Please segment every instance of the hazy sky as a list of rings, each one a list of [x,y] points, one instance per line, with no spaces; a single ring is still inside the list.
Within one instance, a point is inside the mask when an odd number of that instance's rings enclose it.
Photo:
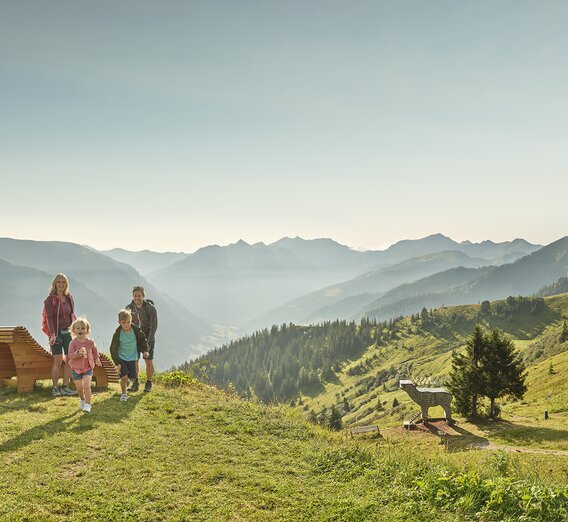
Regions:
[[[0,1],[0,176],[0,236],[85,243],[95,247],[188,251],[213,243],[273,241],[283,236],[330,237],[348,245],[378,249],[398,240],[441,232],[457,240],[508,240],[518,237],[544,244],[567,235],[568,137],[568,1],[423,1],[244,0],[162,1]]]

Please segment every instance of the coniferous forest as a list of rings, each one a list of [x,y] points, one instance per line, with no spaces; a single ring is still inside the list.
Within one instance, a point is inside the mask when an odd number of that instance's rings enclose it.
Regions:
[[[180,368],[185,371],[191,367],[192,371],[212,384],[226,389],[231,383],[242,396],[254,396],[265,402],[285,401],[296,397],[299,393],[317,390],[325,382],[332,380],[342,360],[355,357],[376,340],[376,331],[389,330],[394,321],[379,323],[363,318],[359,323],[342,321],[327,322],[314,326],[281,325],[259,331],[216,349],[190,363],[184,365]]]

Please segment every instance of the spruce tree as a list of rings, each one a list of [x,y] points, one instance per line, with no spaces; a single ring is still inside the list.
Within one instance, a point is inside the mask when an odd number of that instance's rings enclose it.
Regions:
[[[423,307],[420,313],[420,315],[422,326],[427,326],[430,322],[430,318],[428,312],[428,310],[424,307]]]
[[[490,418],[496,418],[495,399],[507,396],[517,399],[522,399],[527,389],[525,382],[526,375],[525,366],[519,354],[516,350],[513,342],[498,330],[494,329],[486,338],[486,345],[482,352],[480,360],[480,369],[483,395],[490,399]]]
[[[568,329],[566,321],[564,321],[563,325],[563,329],[560,338],[560,342],[563,343],[567,341],[568,339]]]
[[[459,413],[467,417],[473,417],[477,415],[478,396],[484,396],[490,399],[490,417],[495,418],[497,414],[495,400],[505,396],[521,399],[526,391],[525,375],[525,367],[519,354],[515,351],[514,343],[497,329],[486,334],[477,325],[472,336],[468,341],[465,353],[453,352],[452,357],[452,369],[448,386],[454,397],[453,407]]]
[[[331,411],[329,417],[329,423],[328,425],[330,429],[334,431],[338,431],[342,429],[342,420],[341,416],[339,412],[335,406],[332,406]]]

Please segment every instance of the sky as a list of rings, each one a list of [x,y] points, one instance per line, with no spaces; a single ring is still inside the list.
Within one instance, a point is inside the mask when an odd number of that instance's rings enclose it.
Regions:
[[[89,1],[36,1],[0,2],[0,173],[1,178],[0,237],[70,241],[100,248],[192,252],[205,245],[276,240],[284,236],[329,237],[349,246],[378,249],[400,240],[442,233],[458,241],[506,241],[519,237],[544,245],[568,234],[566,213],[568,112],[568,31],[568,3],[563,1],[325,0]]]

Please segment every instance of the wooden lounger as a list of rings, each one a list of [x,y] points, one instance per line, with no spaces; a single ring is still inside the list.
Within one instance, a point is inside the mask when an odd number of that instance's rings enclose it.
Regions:
[[[51,372],[53,364],[53,358],[50,352],[41,347],[23,326],[16,327],[0,327],[0,384],[16,387],[18,392],[32,391],[36,380],[51,379]],[[93,379],[98,387],[107,387],[110,382],[118,382],[118,376],[115,366],[107,356],[100,354],[102,366],[96,367],[93,373]]]

